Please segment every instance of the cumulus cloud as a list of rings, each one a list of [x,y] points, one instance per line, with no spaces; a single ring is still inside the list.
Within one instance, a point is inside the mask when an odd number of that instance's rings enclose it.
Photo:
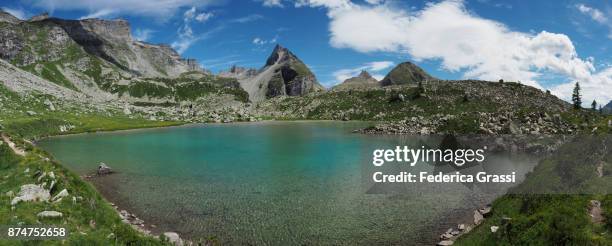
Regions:
[[[22,9],[17,9],[5,7],[2,7],[1,9],[6,12],[21,20],[23,20],[27,19],[27,15],[25,11]]]
[[[567,35],[542,31],[538,33],[526,33],[514,31],[501,23],[477,16],[465,8],[463,1],[451,0],[429,4],[420,11],[409,12],[389,3],[379,4],[356,4],[346,0],[298,0],[295,6],[326,7],[329,18],[330,43],[333,47],[353,49],[360,52],[389,52],[406,54],[416,61],[429,60],[440,61],[443,69],[454,72],[461,72],[465,78],[472,78],[495,81],[501,79],[509,81],[518,81],[539,88],[543,87],[536,81],[544,74],[554,74],[564,78],[567,84],[553,88],[553,92],[565,99],[569,99],[572,90],[567,87],[577,80],[581,82],[586,100],[596,99],[603,102],[612,99],[612,95],[604,95],[601,91],[612,91],[612,79],[609,75],[610,70],[596,71],[592,58],[583,59],[579,57],[571,40]]]
[[[68,0],[25,0],[34,6],[45,9],[50,12],[57,10],[77,10],[88,11],[91,16],[102,17],[104,13],[123,14],[128,14],[153,17],[169,17],[174,15],[180,8],[190,6],[203,7],[217,2],[219,0],[165,0],[161,1],[141,0],[82,0],[78,1]]]
[[[151,38],[154,31],[150,29],[136,29],[134,32],[134,38],[139,41],[146,41],[150,39]]]
[[[330,84],[336,85],[341,83],[347,79],[358,76],[361,71],[367,71],[371,73],[372,77],[378,80],[382,80],[384,77],[384,75],[378,73],[395,65],[393,61],[376,61],[374,62],[370,62],[358,67],[346,69],[341,69],[333,72],[333,76],[336,80]]]

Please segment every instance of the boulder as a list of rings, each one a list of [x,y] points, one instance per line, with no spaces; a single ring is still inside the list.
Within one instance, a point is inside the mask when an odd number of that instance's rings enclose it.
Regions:
[[[15,198],[11,201],[11,205],[15,205],[20,202],[25,201],[23,202],[32,201],[48,201],[50,197],[50,195],[49,190],[47,190],[40,186],[35,184],[28,184],[21,186],[21,189]]]
[[[55,200],[53,201],[60,199],[64,197],[67,197],[69,194],[67,190],[65,189],[64,189],[58,193],[52,200]]]
[[[171,244],[176,246],[180,246],[184,245],[183,241],[178,234],[179,233],[173,232],[166,232],[162,234],[169,240],[167,241],[171,243]]]
[[[33,111],[26,111],[26,114],[30,116],[38,115],[37,114],[37,113]]]
[[[37,214],[37,216],[41,218],[60,218],[64,215],[62,213],[55,211],[44,211]]]
[[[448,240],[443,240],[445,241],[441,241],[436,245],[439,246],[449,246],[454,244],[454,241]]]
[[[484,218],[480,212],[478,211],[474,211],[474,223],[475,225],[479,225],[484,219]]]
[[[491,211],[492,211],[492,207],[491,206],[487,206],[485,207],[480,209],[477,211],[485,217],[488,217],[486,216],[490,215]]]
[[[111,168],[105,164],[106,163],[101,162],[98,167],[97,172],[98,175],[105,175],[113,173],[113,172],[112,168]]]
[[[499,227],[500,226],[491,226],[490,229],[492,233],[494,233],[498,231]]]

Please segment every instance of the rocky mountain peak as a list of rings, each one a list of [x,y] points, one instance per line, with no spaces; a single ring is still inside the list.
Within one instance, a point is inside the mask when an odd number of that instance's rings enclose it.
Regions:
[[[11,14],[7,12],[3,11],[0,8],[0,22],[6,22],[14,24],[21,22],[21,20]]]
[[[418,66],[410,62],[403,62],[391,70],[385,77],[381,82],[381,85],[384,86],[402,84],[417,83],[423,81],[436,79],[430,75]]]
[[[612,114],[612,102],[611,100],[608,104],[603,107],[604,112]]]
[[[49,17],[49,16],[48,12],[44,12],[40,14],[32,17],[27,21],[31,22],[42,21],[48,19]]]
[[[371,79],[373,78],[366,70],[362,70],[358,76],[358,78],[367,79]]]
[[[290,51],[286,48],[278,44],[277,44],[268,58],[266,62],[266,66],[270,66],[278,63],[282,63],[288,61],[296,60],[300,60]]]

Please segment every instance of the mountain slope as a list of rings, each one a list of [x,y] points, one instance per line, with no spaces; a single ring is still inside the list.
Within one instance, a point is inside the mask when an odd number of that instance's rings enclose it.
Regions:
[[[358,76],[350,78],[346,80],[340,84],[332,88],[332,90],[342,90],[361,89],[365,89],[378,87],[380,86],[378,81],[374,78],[366,71],[362,71]]]
[[[404,84],[415,84],[422,81],[432,80],[436,79],[422,69],[416,65],[410,62],[405,62],[398,65],[389,72],[381,81],[381,85],[384,86]]]
[[[267,60],[265,66],[254,76],[244,78],[239,80],[241,85],[248,93],[251,101],[256,102],[262,101],[269,98],[273,98],[279,96],[302,96],[312,92],[325,91],[324,87],[319,84],[315,76],[300,59],[287,49],[279,45],[277,45]]]
[[[603,110],[605,113],[612,114],[612,102],[611,100],[608,104],[603,107]]]

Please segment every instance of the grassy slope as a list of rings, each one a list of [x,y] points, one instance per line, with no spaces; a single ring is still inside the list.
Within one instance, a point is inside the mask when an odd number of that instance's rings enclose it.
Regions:
[[[580,141],[575,140],[563,146],[552,156],[543,160],[513,192],[496,200],[493,204],[493,215],[473,231],[459,239],[455,245],[612,245],[612,195],[601,195],[609,193],[612,186],[612,178],[608,172],[602,178],[596,177],[596,165],[602,160],[612,160],[612,151],[604,149],[601,141],[597,140],[594,136],[582,137]],[[587,211],[591,200],[598,200],[602,202],[604,215],[607,219],[605,224],[593,224]],[[501,226],[498,233],[490,233],[490,226]],[[505,225],[501,222],[503,217],[513,218],[510,222]],[[605,163],[603,170],[610,170],[612,163]],[[604,136],[605,145],[611,145],[609,137]],[[532,195],[534,194],[552,193],[548,191],[554,191],[555,195]],[[583,195],[563,195],[561,193]],[[602,155],[594,154],[603,151]]]
[[[44,136],[60,134],[59,129],[60,125],[72,124],[76,127],[68,133],[74,133],[105,130],[112,130],[164,126],[180,124],[180,122],[153,122],[140,119],[132,119],[122,116],[92,111],[86,112],[68,110],[48,111],[36,96],[24,99],[0,86],[1,109],[0,114],[0,122],[3,126],[2,131],[10,136],[19,148],[27,150],[28,154],[24,157],[17,156],[8,147],[6,143],[0,145],[0,208],[0,225],[27,225],[48,224],[65,226],[69,229],[70,235],[66,242],[56,241],[44,241],[44,244],[103,245],[117,244],[122,245],[132,244],[143,245],[163,245],[164,243],[151,237],[144,236],[128,225],[122,222],[114,209],[98,194],[93,186],[82,180],[75,174],[60,165],[49,154],[26,142],[21,139],[34,139]],[[13,210],[10,205],[11,197],[7,196],[6,192],[11,191],[16,194],[21,185],[35,183],[34,173],[38,170],[49,172],[53,171],[59,182],[51,192],[53,196],[66,187],[70,195],[58,203],[38,202],[23,202],[16,205]],[[60,219],[37,219],[36,214],[45,210],[52,210],[61,212],[64,216]],[[43,244],[43,242],[0,241],[0,244]],[[33,116],[29,116],[21,110],[31,110],[39,113]],[[72,196],[81,197],[75,204],[72,200]],[[31,171],[25,173],[26,168]]]

